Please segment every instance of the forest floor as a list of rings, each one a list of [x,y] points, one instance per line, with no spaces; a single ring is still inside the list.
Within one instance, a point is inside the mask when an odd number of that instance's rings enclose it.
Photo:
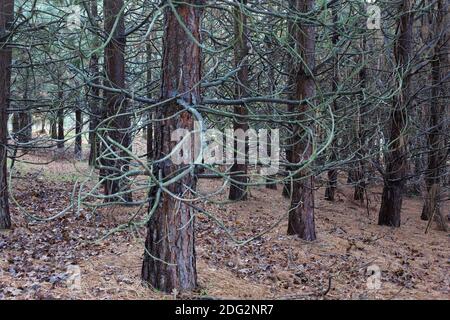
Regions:
[[[369,206],[351,200],[352,188],[343,184],[339,187],[336,202],[323,201],[323,187],[316,191],[316,213],[317,241],[308,244],[294,236],[286,236],[289,200],[281,197],[281,188],[270,190],[260,187],[252,188],[248,201],[224,205],[206,204],[201,207],[222,222],[227,231],[205,215],[199,214],[196,221],[196,243],[199,290],[194,293],[165,295],[141,285],[140,276],[145,228],[138,229],[139,237],[128,231],[118,232],[101,241],[96,241],[107,231],[127,221],[137,208],[121,207],[102,209],[94,216],[87,210],[81,210],[78,214],[70,211],[61,217],[47,222],[30,222],[25,217],[24,211],[42,217],[52,216],[69,205],[75,178],[88,171],[87,163],[60,160],[44,166],[19,163],[13,177],[13,196],[18,202],[11,201],[11,210],[14,226],[13,230],[0,232],[0,299],[164,299],[209,297],[220,298],[267,299],[450,299],[450,257],[449,234],[436,229],[435,223],[425,235],[426,222],[420,220],[422,202],[420,198],[405,198],[402,213],[402,227],[397,229],[376,225],[381,189],[375,186],[369,190]],[[67,265],[78,265],[81,270],[81,288],[75,289],[67,285]],[[199,189],[204,192],[219,190],[221,180],[200,180]],[[372,278],[367,271],[378,269],[381,273],[381,287],[376,290],[369,288],[368,284]],[[44,162],[51,159],[51,155],[25,156],[26,160]],[[260,234],[256,239],[244,245],[240,245],[231,239],[245,240]],[[226,189],[214,199],[226,200]],[[442,207],[448,211],[448,203]]]

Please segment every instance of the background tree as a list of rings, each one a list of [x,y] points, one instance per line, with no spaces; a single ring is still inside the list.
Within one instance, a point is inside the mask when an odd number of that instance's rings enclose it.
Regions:
[[[448,152],[448,138],[445,136],[448,131],[448,104],[445,98],[449,91],[449,55],[450,49],[449,28],[448,7],[449,5],[447,1],[438,0],[433,11],[433,29],[432,33],[435,43],[431,60],[431,80],[432,78],[430,109],[428,115],[428,159],[427,168],[425,172],[426,194],[421,218],[428,221],[433,216],[439,219],[439,224],[442,229],[447,230],[447,224],[440,208],[440,198],[442,197],[441,184],[441,178],[445,171]]]
[[[390,116],[390,133],[388,149],[386,156],[386,166],[384,178],[384,185],[378,223],[381,225],[387,225],[395,227],[400,227],[402,202],[405,182],[405,173],[407,161],[406,146],[406,139],[407,109],[410,104],[410,83],[411,79],[410,70],[413,46],[413,17],[414,13],[413,9],[414,1],[410,0],[403,0],[399,9],[399,18],[397,35],[394,46],[395,70],[395,76],[399,90],[397,95],[393,98],[392,112]]]
[[[0,229],[7,229],[11,227],[11,222],[9,208],[7,174],[7,137],[8,131],[7,127],[9,103],[11,76],[12,52],[11,48],[7,46],[11,36],[12,25],[14,18],[14,0],[0,0]]]
[[[131,125],[130,118],[127,112],[127,98],[119,91],[125,88],[125,48],[126,42],[124,12],[124,2],[120,0],[104,0],[103,6],[105,21],[105,32],[112,37],[107,44],[104,51],[106,83],[111,90],[106,90],[106,118],[104,121],[108,122],[107,138],[103,141],[105,145],[102,151],[107,173],[105,180],[105,194],[111,196],[106,198],[107,201],[130,201],[131,197],[124,175],[128,170],[128,158],[127,151],[131,146],[129,129]]]
[[[292,200],[289,217],[288,234],[296,234],[301,238],[305,240],[312,241],[316,239],[314,217],[314,177],[311,171],[303,169],[306,163],[311,160],[312,152],[312,144],[311,137],[305,129],[308,125],[307,114],[314,104],[313,98],[315,94],[314,74],[315,68],[315,27],[311,23],[305,22],[301,22],[294,25],[294,37],[296,44],[296,48],[298,55],[298,61],[295,66],[296,99],[305,101],[299,106],[298,110],[299,114],[297,119],[298,123],[294,127],[294,141],[292,157],[293,161],[298,167],[295,177],[292,193]],[[314,0],[296,0],[295,5],[295,10],[300,13],[309,14],[313,14],[314,10]]]
[[[238,70],[236,74],[236,78],[235,99],[245,98],[248,94],[249,82],[249,49],[247,17],[242,6],[247,4],[247,0],[239,0],[233,9],[234,29],[235,42],[234,43],[234,60],[235,66]],[[230,170],[230,174],[231,180],[229,198],[231,200],[247,200],[247,185],[248,181],[247,170],[247,160],[246,155],[239,154],[238,145],[244,143],[246,151],[248,147],[247,141],[238,141],[239,137],[234,139],[234,159],[246,159],[244,163],[239,163],[239,161],[235,161]],[[247,120],[248,111],[245,103],[234,106],[233,128],[235,132],[242,130],[245,134],[249,128]]]

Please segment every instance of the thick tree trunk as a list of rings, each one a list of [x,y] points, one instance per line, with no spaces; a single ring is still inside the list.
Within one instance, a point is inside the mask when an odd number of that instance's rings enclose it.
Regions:
[[[327,186],[325,192],[325,200],[332,201],[336,200],[335,199],[335,192],[337,188],[338,170],[334,168],[327,172],[327,179],[328,177]],[[330,161],[336,160],[335,159],[334,151],[332,151],[332,156],[331,154]]]
[[[314,177],[310,170],[304,169],[295,176],[291,206],[289,215],[288,234],[292,235],[295,234],[301,238],[308,241],[316,240],[314,216]],[[315,93],[315,86],[313,73],[315,68],[315,27],[301,22],[294,25],[294,37],[296,41],[297,52],[303,58],[294,66],[296,69],[296,100],[308,99],[314,97]],[[296,125],[294,133],[293,162],[299,164],[309,160],[312,154],[312,146],[307,133],[301,129],[301,125]],[[295,0],[295,7],[298,12],[305,14],[314,10],[314,0]],[[299,122],[305,120],[310,107],[307,103],[300,105],[299,110],[300,114],[298,120]]]
[[[440,208],[441,180],[447,160],[446,135],[448,132],[448,98],[445,97],[450,92],[448,82],[445,78],[448,74],[450,68],[449,63],[450,43],[448,25],[449,20],[448,15],[449,6],[448,1],[442,0],[438,0],[434,30],[434,36],[439,36],[440,38],[435,48],[434,55],[431,62],[432,89],[431,90],[431,104],[428,116],[429,120],[428,137],[428,161],[425,173],[426,195],[421,217],[424,220],[429,220],[433,215],[439,222],[440,229],[447,230],[447,225],[446,219],[442,217]]]
[[[192,207],[186,202],[173,198],[170,194],[163,192],[159,203],[149,222],[142,271],[142,277],[144,281],[153,287],[166,292],[172,292],[173,288],[179,291],[192,290],[197,286],[197,279],[194,240],[194,216]],[[190,131],[194,130],[194,121],[192,113],[186,110],[187,106],[193,106],[200,101],[200,89],[197,85],[201,78],[201,49],[184,30],[178,21],[176,14],[168,7],[165,12],[165,24],[163,40],[163,49],[161,100],[165,100],[179,95],[176,101],[172,101],[159,110],[158,119],[165,118],[157,131],[156,129],[155,159],[160,159],[171,152],[177,143],[171,141],[171,133],[178,128],[186,129]],[[195,190],[195,184],[193,164],[175,164],[169,159],[160,163],[155,172],[156,176],[161,176],[163,180],[173,178],[177,171],[190,170],[190,172],[167,186],[169,191],[181,198],[192,198],[191,190]],[[200,28],[202,11],[201,6],[204,2],[197,0],[188,0],[177,5],[176,12],[189,31],[190,35],[200,42]],[[176,117],[169,117],[181,110],[185,110]],[[151,195],[154,199],[157,190],[152,190]]]
[[[7,128],[8,116],[9,100],[11,77],[12,49],[8,48],[3,40],[0,40],[0,229],[7,229],[11,228],[11,223],[8,198],[7,169]],[[4,37],[11,28],[10,24],[12,23],[14,14],[14,0],[0,0],[0,39],[9,39]]]
[[[235,93],[235,98],[239,99],[248,95],[249,75],[249,64],[248,60],[249,50],[248,35],[247,16],[240,7],[233,10],[234,20],[234,28],[235,44],[234,51],[235,67],[240,69],[237,73]],[[247,141],[245,141],[245,155],[238,155],[238,139],[235,139],[234,144],[235,151],[234,162],[230,170],[230,175],[231,181],[229,195],[229,200],[247,200],[247,185],[248,181],[247,170],[247,160],[243,163],[239,163],[238,158],[247,159]],[[248,113],[247,106],[244,104],[233,107],[235,116],[233,120],[233,127],[235,134],[239,129],[246,133],[249,127],[246,117]],[[247,5],[247,0],[238,0],[243,5]]]
[[[26,110],[19,113],[19,133],[18,138],[19,142],[23,143],[27,143],[31,141],[32,137],[32,115],[30,111]],[[25,109],[29,108],[26,105]]]
[[[400,90],[397,96],[394,96],[391,117],[391,123],[389,145],[386,157],[386,166],[384,178],[384,186],[378,222],[379,225],[386,225],[394,227],[399,227],[401,222],[401,212],[405,180],[405,173],[407,161],[406,139],[405,132],[407,112],[406,111],[410,97],[410,78],[409,69],[413,43],[413,14],[412,9],[414,0],[403,0],[400,10],[400,18],[397,38],[395,42],[394,53],[396,64],[396,77],[400,76],[403,79],[398,84]]]
[[[112,38],[105,48],[105,59],[106,83],[108,87],[119,89],[125,88],[125,49],[126,41],[124,33],[125,27],[124,16],[122,10],[124,4],[123,0],[104,0],[105,31],[109,34],[114,31]],[[109,168],[107,171],[107,177],[105,185],[105,194],[112,197],[105,198],[107,202],[127,202],[131,201],[131,192],[128,192],[129,188],[123,176],[128,172],[128,156],[122,149],[108,142],[110,147],[115,153],[108,156],[114,160],[108,160],[104,162]],[[123,94],[114,92],[106,91],[106,108],[109,130],[107,136],[112,140],[123,147],[129,149],[131,141],[129,132],[131,124],[129,115],[126,115],[127,109],[127,100]],[[117,27],[113,29],[117,18],[118,20]],[[122,195],[118,195],[121,191]]]

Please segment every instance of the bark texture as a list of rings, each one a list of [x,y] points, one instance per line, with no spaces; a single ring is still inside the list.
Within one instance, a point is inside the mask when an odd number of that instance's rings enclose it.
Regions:
[[[102,118],[102,114],[103,114],[100,101],[100,89],[94,85],[100,85],[99,72],[99,60],[98,56],[95,52],[90,59],[89,69],[93,84],[88,93],[88,100],[90,108],[89,123],[89,142],[90,146],[89,161],[89,165],[93,166],[97,165],[96,160],[100,152],[100,145],[96,130]],[[89,7],[92,24],[94,28],[98,28],[97,18],[98,20],[98,13],[97,0],[90,0]]]
[[[295,177],[293,189],[292,200],[289,217],[288,234],[292,235],[296,234],[301,238],[308,241],[312,241],[316,239],[314,215],[314,177],[310,170],[301,170]],[[296,71],[296,100],[300,100],[310,98],[315,95],[315,86],[313,73],[315,68],[315,30],[314,26],[301,22],[294,25],[294,37],[296,41],[296,48],[298,53],[302,59],[295,65]],[[308,136],[302,129],[300,125],[296,125],[294,131],[293,162],[300,165],[309,160],[312,154],[312,146]],[[295,0],[295,6],[296,10],[301,13],[305,13],[312,12],[314,7],[314,0]],[[310,107],[307,102],[299,106],[300,115],[297,121],[304,122],[307,118],[307,113]]]
[[[432,81],[430,109],[428,113],[428,132],[427,136],[428,144],[428,161],[425,173],[426,194],[421,217],[424,220],[429,220],[433,215],[439,222],[440,229],[447,230],[447,224],[446,220],[442,215],[440,206],[441,188],[441,178],[445,172],[448,151],[446,137],[448,130],[448,100],[446,97],[450,90],[449,81],[445,79],[448,74],[450,68],[449,63],[450,43],[449,21],[448,14],[449,5],[448,1],[442,0],[438,0],[435,11],[435,25],[433,36],[440,38],[434,50],[434,53],[431,63],[431,75]]]
[[[107,128],[108,128],[107,137],[122,147],[115,146],[112,142],[107,141],[112,151],[103,161],[107,167],[106,172],[105,194],[111,196],[105,200],[111,202],[126,202],[131,201],[131,193],[124,177],[129,167],[128,165],[127,154],[122,148],[130,149],[130,137],[129,133],[131,124],[129,115],[127,113],[127,101],[125,96],[119,92],[106,91],[106,106]],[[103,6],[105,19],[105,31],[109,34],[113,33],[112,38],[105,48],[105,64],[106,82],[107,86],[116,89],[125,89],[125,47],[126,43],[125,32],[125,24],[123,10],[124,3],[123,0],[104,0]],[[113,27],[117,20],[117,28]]]
[[[0,229],[7,229],[11,228],[11,222],[8,197],[7,170],[7,128],[11,74],[12,50],[5,45],[8,40],[8,32],[11,28],[10,24],[13,22],[14,0],[0,0]]]
[[[236,79],[235,98],[238,99],[248,96],[249,74],[248,56],[249,54],[248,30],[246,13],[240,8],[235,8],[233,12],[234,16],[234,23],[235,45],[234,51],[235,67],[239,68]],[[238,143],[236,139],[234,144],[235,154],[235,161],[230,170],[231,182],[229,196],[229,200],[247,200],[247,185],[248,181],[247,172],[247,163],[238,163],[237,158],[247,158],[247,155],[238,155]],[[233,131],[242,130],[246,133],[249,127],[246,117],[248,112],[245,104],[234,106],[235,116],[233,120]],[[242,5],[246,5],[247,0],[239,0]],[[247,140],[246,142],[246,151],[247,153]]]
[[[388,150],[386,156],[386,166],[384,178],[384,184],[381,205],[379,215],[378,224],[396,227],[400,227],[401,221],[401,212],[405,180],[405,175],[407,163],[406,154],[406,140],[407,138],[405,133],[407,112],[410,96],[410,78],[409,69],[413,43],[413,14],[412,9],[414,2],[413,0],[403,0],[399,10],[400,16],[397,37],[394,48],[394,54],[396,65],[396,78],[402,81],[398,81],[399,93],[394,97],[392,106],[389,143]]]
[[[194,238],[194,216],[191,208],[187,202],[177,200],[167,193],[163,192],[149,223],[142,269],[142,277],[144,281],[153,287],[166,292],[170,292],[174,289],[185,291],[194,289],[197,285],[197,280]],[[201,78],[201,49],[185,32],[171,9],[167,8],[165,12],[165,23],[163,41],[163,49],[161,100],[177,97],[175,101],[170,102],[159,109],[157,119],[165,118],[155,131],[155,158],[160,159],[171,152],[177,143],[171,141],[171,133],[178,128],[193,130],[194,126],[194,119],[191,112],[185,110],[189,106],[195,106],[200,100],[200,89],[198,85]],[[155,170],[155,174],[165,180],[175,177],[180,171],[189,170],[188,174],[178,179],[167,187],[170,192],[181,198],[191,198],[191,189],[195,190],[194,168],[192,164],[175,164],[169,159],[160,163]],[[194,39],[200,43],[200,27],[202,12],[201,5],[204,1],[191,0],[178,4],[175,10]],[[166,119],[180,110],[184,110],[178,116]],[[155,188],[150,192],[154,199],[157,192]]]

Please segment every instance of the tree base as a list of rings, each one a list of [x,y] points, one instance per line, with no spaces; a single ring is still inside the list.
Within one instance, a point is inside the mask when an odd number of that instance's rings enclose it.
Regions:
[[[385,184],[383,191],[381,207],[380,207],[378,223],[380,225],[384,225],[394,227],[400,227],[401,221],[401,213],[403,194],[403,187],[399,184],[387,185]]]

